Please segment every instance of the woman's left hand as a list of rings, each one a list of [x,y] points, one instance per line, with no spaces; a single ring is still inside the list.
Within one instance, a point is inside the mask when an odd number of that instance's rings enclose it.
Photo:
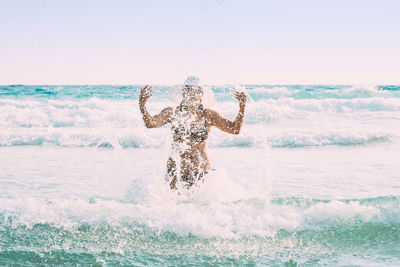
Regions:
[[[148,85],[146,85],[146,86],[140,89],[139,102],[143,106],[152,95],[152,87]]]
[[[246,103],[247,99],[247,95],[243,92],[235,92],[235,98],[238,99],[238,100],[240,104],[240,105],[244,105]]]

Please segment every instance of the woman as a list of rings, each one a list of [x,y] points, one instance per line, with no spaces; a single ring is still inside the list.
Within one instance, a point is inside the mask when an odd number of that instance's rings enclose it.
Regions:
[[[147,110],[145,104],[152,94],[152,87],[147,85],[140,90],[139,103],[140,108],[146,128],[151,128],[160,127],[170,122],[173,140],[172,145],[172,154],[169,158],[167,164],[167,173],[170,179],[170,189],[177,189],[178,173],[181,181],[186,188],[189,188],[198,181],[203,179],[204,176],[210,168],[210,162],[206,152],[208,135],[212,126],[214,126],[225,132],[232,134],[239,134],[241,128],[243,123],[245,107],[247,99],[245,93],[235,92],[235,97],[239,102],[239,111],[234,122],[223,117],[214,110],[204,108],[202,102],[204,91],[196,77],[189,77],[185,82],[182,91],[182,100],[179,106],[175,107],[168,107],[164,109],[157,115],[151,116]]]

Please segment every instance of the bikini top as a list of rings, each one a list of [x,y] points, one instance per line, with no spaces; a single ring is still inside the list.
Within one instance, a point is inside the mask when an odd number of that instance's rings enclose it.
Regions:
[[[173,118],[171,121],[171,128],[174,141],[183,141],[187,140],[198,144],[204,141],[208,138],[208,129],[206,121],[206,114],[205,110],[201,104],[199,107],[199,112],[193,115],[186,112],[187,109],[182,104],[176,108]],[[201,116],[198,115],[200,112]]]

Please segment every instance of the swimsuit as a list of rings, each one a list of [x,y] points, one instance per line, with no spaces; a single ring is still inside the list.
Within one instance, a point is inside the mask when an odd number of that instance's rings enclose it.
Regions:
[[[184,174],[181,176],[181,180],[185,182],[190,186],[194,185],[197,181],[201,181],[204,180],[204,176],[208,173],[205,169],[204,171],[189,173],[191,174]]]
[[[172,136],[174,141],[172,147],[175,154],[180,156],[193,146],[204,142],[208,137],[208,130],[206,118],[206,112],[202,105],[200,105],[199,110],[195,115],[188,113],[186,107],[182,104],[176,108],[174,115],[170,122],[171,126]],[[184,182],[189,186],[194,185],[197,181],[202,180],[207,173],[207,170],[195,170],[181,175],[180,180]],[[176,175],[176,169],[167,169],[167,174],[170,178]],[[199,121],[199,113],[202,115]]]
[[[200,109],[203,115],[201,119],[203,121],[198,121],[196,117],[188,115],[187,117],[187,113],[183,113],[184,107],[181,105],[176,108],[174,117],[171,121],[171,128],[174,141],[183,141],[187,140],[198,144],[204,141],[208,138],[208,130],[205,111],[201,104]]]

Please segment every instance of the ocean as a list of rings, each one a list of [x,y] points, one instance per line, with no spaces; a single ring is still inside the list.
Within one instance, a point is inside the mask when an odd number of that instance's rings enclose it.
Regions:
[[[240,135],[230,135],[213,128],[209,136],[209,154],[214,171],[207,175],[204,183],[190,192],[173,193],[164,178],[171,138],[168,126],[155,129],[145,129],[138,107],[139,86],[95,85],[41,86],[9,85],[0,87],[0,266],[400,266],[400,86],[385,85],[241,85],[249,95],[244,124]],[[234,86],[211,86],[217,100],[211,108],[228,118],[235,119],[239,106],[234,96]],[[169,99],[169,86],[154,86],[154,92],[147,105],[153,115],[165,107],[176,105]]]

